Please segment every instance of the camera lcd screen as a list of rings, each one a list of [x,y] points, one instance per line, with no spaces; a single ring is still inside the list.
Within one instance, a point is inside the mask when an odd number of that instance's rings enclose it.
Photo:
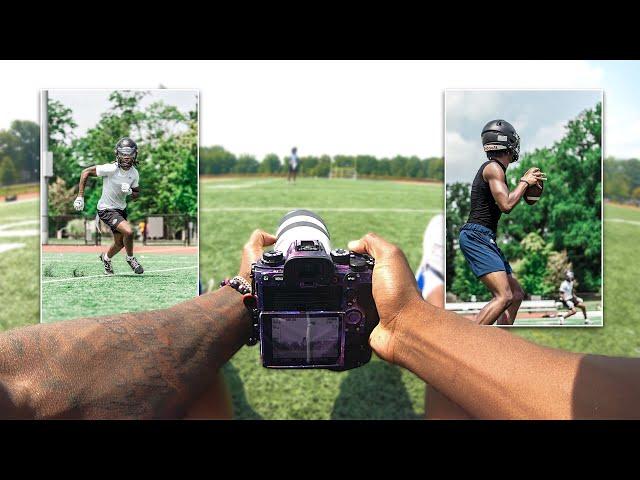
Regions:
[[[271,318],[271,337],[273,349],[273,360],[293,360],[302,364],[331,363],[336,361],[340,353],[340,318],[336,316],[301,316],[275,317]]]

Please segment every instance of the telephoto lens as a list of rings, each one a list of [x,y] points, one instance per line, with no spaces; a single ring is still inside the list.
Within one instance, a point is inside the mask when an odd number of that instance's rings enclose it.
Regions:
[[[310,241],[315,240],[320,242],[327,253],[331,251],[330,242],[330,235],[328,229],[320,216],[308,210],[299,209],[287,213],[280,221],[276,234],[277,240],[275,246],[275,250],[286,253],[291,245],[294,241]]]

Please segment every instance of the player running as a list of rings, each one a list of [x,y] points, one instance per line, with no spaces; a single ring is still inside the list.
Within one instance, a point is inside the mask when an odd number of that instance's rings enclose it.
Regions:
[[[576,306],[582,310],[585,324],[590,324],[587,315],[587,310],[582,298],[575,296],[573,292],[575,279],[574,274],[570,269],[565,272],[565,279],[561,284],[559,289],[561,302],[570,310],[568,312],[560,317],[560,324],[563,325],[565,319],[577,313]]]
[[[133,255],[133,233],[131,225],[127,220],[126,198],[129,194],[133,200],[139,197],[139,174],[136,168],[138,151],[136,143],[130,137],[123,137],[117,143],[114,151],[116,158],[115,162],[88,167],[83,170],[80,178],[78,195],[74,202],[74,208],[78,211],[84,210],[84,190],[88,177],[93,176],[104,177],[101,197],[97,206],[97,216],[112,230],[115,240],[106,253],[99,254],[99,259],[103,262],[105,275],[114,275],[111,260],[124,246],[126,250],[126,260],[135,274],[141,274],[145,271],[142,266]]]
[[[476,277],[480,279],[491,292],[494,298],[477,314],[475,321],[480,324],[490,325],[496,322],[510,325],[514,323],[519,308],[525,294],[520,284],[512,275],[512,269],[496,242],[497,226],[502,213],[510,213],[524,195],[528,187],[546,178],[539,168],[532,168],[527,171],[515,189],[510,192],[506,179],[506,171],[509,164],[519,160],[520,138],[513,126],[504,120],[492,120],[485,125],[481,135],[483,147],[488,159],[480,167],[473,181],[471,192],[471,210],[467,222],[460,231],[459,240],[460,249]]]

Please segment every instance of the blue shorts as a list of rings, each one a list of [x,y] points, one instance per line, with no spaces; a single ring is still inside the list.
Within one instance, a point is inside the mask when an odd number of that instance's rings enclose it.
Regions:
[[[460,248],[465,258],[469,264],[473,272],[478,278],[489,273],[499,271],[504,271],[511,276],[512,270],[502,251],[497,245],[495,241],[496,237],[492,230],[479,224],[467,223],[462,227],[459,237],[459,242]]]

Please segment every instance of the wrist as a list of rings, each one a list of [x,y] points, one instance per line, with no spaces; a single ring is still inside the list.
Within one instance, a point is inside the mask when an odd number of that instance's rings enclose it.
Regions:
[[[421,343],[424,339],[424,335],[432,322],[436,308],[420,298],[404,309],[399,316],[399,321],[393,335],[393,363],[398,365],[411,371],[415,371],[416,350],[425,346]]]

